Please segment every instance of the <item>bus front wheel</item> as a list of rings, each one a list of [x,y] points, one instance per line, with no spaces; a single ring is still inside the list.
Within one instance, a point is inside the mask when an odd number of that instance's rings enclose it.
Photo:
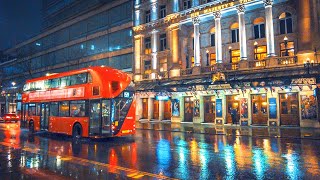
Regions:
[[[82,126],[78,123],[74,125],[72,134],[73,138],[78,139],[82,137]]]
[[[34,131],[34,123],[35,122],[31,121],[29,123],[29,132],[33,133]]]

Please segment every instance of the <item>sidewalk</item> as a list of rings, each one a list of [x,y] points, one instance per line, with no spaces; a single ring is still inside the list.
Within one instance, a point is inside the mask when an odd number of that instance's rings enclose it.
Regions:
[[[312,128],[287,127],[279,127],[257,126],[251,126],[229,125],[223,125],[225,126],[210,124],[202,124],[184,123],[180,123],[162,122],[136,121],[136,129],[143,130],[152,130],[165,131],[178,132],[193,133],[215,135],[224,135],[241,136],[264,137],[285,138],[308,139],[316,139],[320,140],[320,129]]]

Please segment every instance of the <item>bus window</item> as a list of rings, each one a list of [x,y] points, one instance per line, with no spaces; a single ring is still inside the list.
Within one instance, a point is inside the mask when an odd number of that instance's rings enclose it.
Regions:
[[[60,78],[55,78],[57,79],[52,79],[50,84],[50,88],[56,88],[60,87]]]
[[[35,116],[36,114],[36,104],[29,104],[28,112],[29,116]]]
[[[59,109],[58,102],[51,102],[50,105],[50,116],[58,116],[59,114],[59,110],[58,107]]]
[[[59,86],[64,87],[69,86],[69,76],[65,76],[67,77],[62,77],[60,81],[61,81],[61,85]]]
[[[73,117],[84,117],[86,115],[85,110],[85,101],[71,101],[70,106],[71,110],[70,110],[72,118]]]
[[[70,85],[72,85],[85,84],[87,81],[87,73],[80,73],[82,74],[78,74],[70,76]]]
[[[92,76],[89,72],[88,75],[88,81],[86,82],[91,83],[92,83]]]
[[[41,106],[41,104],[39,102],[37,105],[37,112],[36,112],[38,116],[40,116]]]
[[[61,117],[68,117],[69,115],[69,102],[67,101],[62,101],[64,102],[60,102],[59,108],[60,106],[59,110],[60,114],[58,115]]]

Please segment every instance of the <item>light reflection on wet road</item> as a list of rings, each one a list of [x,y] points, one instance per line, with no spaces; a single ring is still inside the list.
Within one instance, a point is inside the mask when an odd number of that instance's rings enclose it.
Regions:
[[[169,178],[186,179],[319,179],[320,175],[319,162],[320,153],[318,149],[320,143],[316,140],[273,138],[259,138],[244,136],[237,136],[211,135],[161,131],[143,130],[138,130],[134,137],[124,138],[115,138],[99,140],[84,140],[80,142],[72,142],[71,138],[63,136],[42,134],[30,135],[27,130],[22,130],[14,124],[0,124],[0,175],[6,179],[44,178],[57,179],[161,179]]]

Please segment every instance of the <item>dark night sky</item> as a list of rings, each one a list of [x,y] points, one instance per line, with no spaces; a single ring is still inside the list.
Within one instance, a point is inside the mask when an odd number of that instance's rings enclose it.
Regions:
[[[17,43],[21,42],[30,38],[39,33],[41,28],[41,14],[42,0],[0,0],[0,50],[6,49],[11,47]]]

